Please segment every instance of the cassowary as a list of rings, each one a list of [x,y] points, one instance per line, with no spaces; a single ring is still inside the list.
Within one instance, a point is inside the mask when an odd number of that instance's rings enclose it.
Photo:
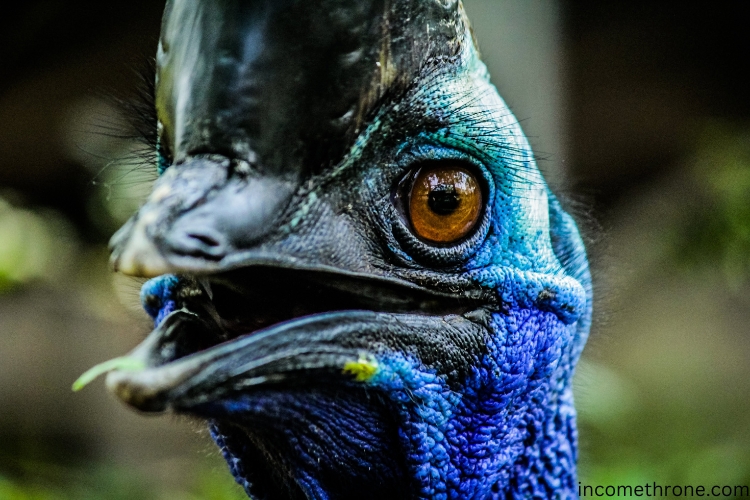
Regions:
[[[155,106],[158,117],[158,181],[142,209],[112,238],[112,263],[123,274],[153,278],[141,291],[145,309],[155,318],[156,329],[129,355],[111,365],[106,385],[127,404],[145,412],[171,411],[205,418],[236,480],[254,499],[399,499],[576,498],[576,431],[571,378],[589,330],[592,292],[586,256],[576,225],[547,187],[517,121],[489,81],[460,0],[168,0],[158,49]]]

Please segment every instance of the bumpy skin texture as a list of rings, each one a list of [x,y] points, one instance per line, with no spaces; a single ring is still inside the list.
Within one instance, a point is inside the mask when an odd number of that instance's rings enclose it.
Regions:
[[[143,289],[144,304],[160,328],[184,313],[210,320],[197,303],[206,299],[189,276],[193,273],[225,276],[252,288],[256,269],[279,269],[277,287],[289,290],[289,301],[300,300],[294,270],[322,269],[338,292],[356,294],[357,283],[383,284],[369,295],[368,307],[298,319],[224,344],[225,357],[178,387],[159,393],[159,405],[206,418],[237,482],[255,499],[413,498],[417,499],[576,498],[576,433],[571,378],[588,333],[591,313],[591,285],[584,248],[574,223],[547,188],[520,127],[492,85],[475,48],[459,2],[406,0],[345,7],[350,2],[280,2],[292,9],[309,9],[347,22],[383,14],[362,30],[360,59],[348,67],[357,90],[332,97],[336,110],[353,106],[343,121],[327,123],[321,148],[314,148],[307,111],[298,116],[292,97],[268,104],[286,121],[267,134],[232,120],[194,120],[189,132],[179,116],[211,112],[193,108],[217,103],[219,90],[204,87],[181,101],[176,84],[156,93],[161,116],[175,158],[155,187],[165,186],[113,240],[116,264],[127,257],[127,243],[141,230],[177,275],[166,275],[148,282]],[[433,246],[415,237],[393,194],[400,182],[415,165],[454,161],[471,167],[483,179],[487,204],[477,231],[453,246]],[[241,204],[231,224],[210,209],[233,204],[231,196],[258,180],[265,183],[271,202],[281,208],[270,215]],[[217,235],[210,250],[185,250],[185,238],[199,230]],[[394,306],[390,286],[409,297],[429,296]],[[278,130],[298,141],[280,155],[272,153],[285,145]],[[254,172],[242,178],[233,162],[238,157]],[[161,82],[180,75],[180,65],[161,71]],[[182,2],[170,2],[169,9],[189,17]],[[280,46],[267,42],[270,62]],[[168,40],[172,51],[179,51],[178,40]],[[251,227],[242,233],[243,213]],[[395,40],[384,53],[387,35]],[[245,307],[250,312],[259,304],[249,301]]]

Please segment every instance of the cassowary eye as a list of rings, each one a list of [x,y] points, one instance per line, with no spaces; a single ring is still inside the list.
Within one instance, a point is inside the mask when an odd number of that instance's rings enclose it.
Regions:
[[[422,168],[415,176],[409,197],[408,211],[412,226],[417,236],[429,242],[444,244],[453,243],[467,236],[476,226],[481,216],[483,205],[483,197],[481,188],[475,175],[465,168],[457,166],[440,166]]]

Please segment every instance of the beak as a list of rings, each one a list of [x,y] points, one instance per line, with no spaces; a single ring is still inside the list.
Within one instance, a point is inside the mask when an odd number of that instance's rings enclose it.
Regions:
[[[403,356],[404,345],[413,346],[414,362],[433,364],[440,353],[441,370],[459,370],[459,366],[469,366],[468,359],[481,349],[485,329],[465,316],[451,315],[443,317],[363,311],[345,311],[300,318],[234,339],[174,360],[169,359],[176,354],[167,346],[185,343],[185,337],[217,340],[214,327],[192,313],[182,310],[173,313],[129,356],[143,362],[148,367],[139,371],[113,371],[107,377],[107,386],[126,403],[142,411],[161,412],[169,409],[182,412],[200,413],[200,406],[229,400],[240,394],[246,395],[253,390],[275,386],[304,386],[327,380],[345,384],[376,384],[388,375],[385,368],[394,356]]]
[[[283,178],[249,172],[238,173],[237,162],[212,156],[192,158],[181,164],[170,167],[157,182],[148,201],[132,219],[114,235],[110,243],[112,253],[111,262],[116,270],[128,275],[152,277],[176,271],[209,271],[216,268],[223,259],[237,250],[251,247],[259,242],[275,228],[296,187],[296,183]]]

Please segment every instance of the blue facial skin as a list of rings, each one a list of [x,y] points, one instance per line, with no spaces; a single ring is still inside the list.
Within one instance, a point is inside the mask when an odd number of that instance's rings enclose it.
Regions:
[[[195,411],[212,419],[211,431],[238,483],[254,498],[264,498],[275,479],[274,467],[288,470],[308,499],[371,498],[369,487],[357,478],[392,485],[394,498],[444,499],[533,498],[576,498],[577,438],[571,380],[589,331],[592,299],[591,284],[585,251],[575,224],[547,188],[520,127],[492,85],[471,43],[457,66],[428,76],[398,103],[382,109],[332,175],[332,180],[360,170],[364,185],[392,184],[415,160],[452,159],[472,164],[486,178],[489,197],[485,224],[458,249],[431,249],[393,224],[393,233],[382,238],[392,259],[407,268],[417,266],[463,276],[495,291],[503,306],[490,312],[485,345],[462,374],[450,377],[437,373],[409,352],[372,353],[341,368],[355,378],[349,387],[320,385],[301,389],[263,390],[205,404]],[[175,306],[170,292],[180,283],[178,277],[166,276],[148,282],[143,288],[144,305],[158,324]],[[424,115],[440,117],[442,126],[402,138],[395,130],[400,118],[418,105]],[[259,445],[240,430],[258,428],[274,446]],[[383,158],[378,169],[367,168],[373,155]]]

